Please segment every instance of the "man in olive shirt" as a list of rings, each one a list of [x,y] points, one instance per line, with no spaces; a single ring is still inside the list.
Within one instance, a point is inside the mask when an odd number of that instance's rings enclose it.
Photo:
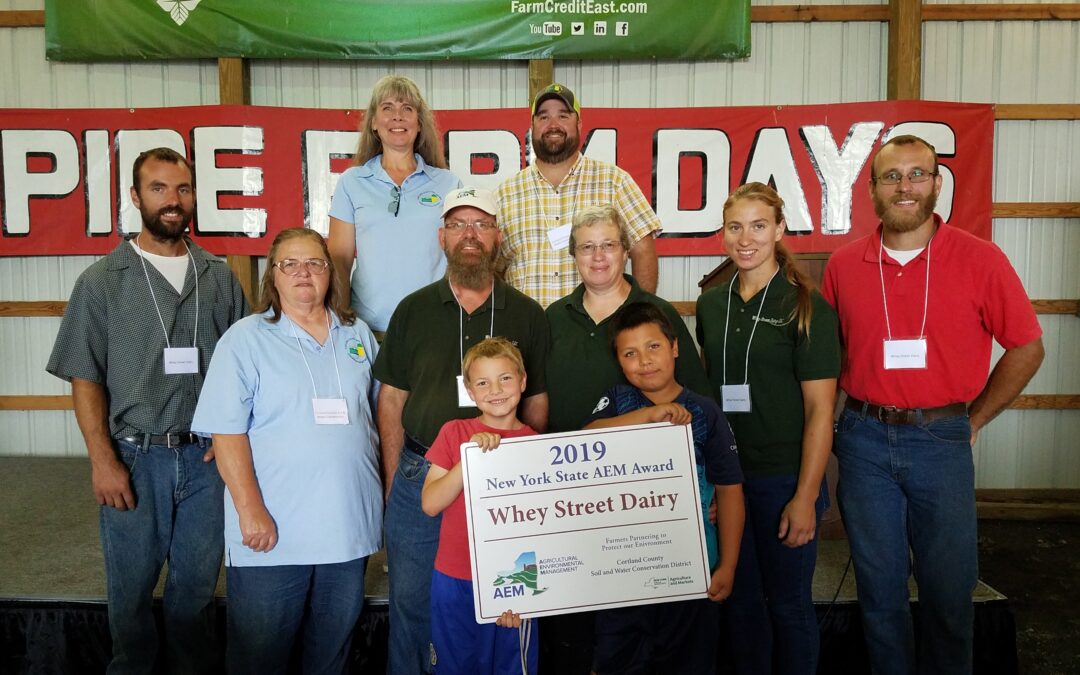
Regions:
[[[159,645],[152,609],[154,589],[164,563],[169,561],[164,600],[165,650],[163,660],[169,672],[202,673],[217,668],[211,614],[223,550],[223,486],[208,442],[192,434],[190,425],[203,379],[218,338],[248,310],[242,290],[226,264],[183,236],[194,211],[193,175],[186,159],[168,148],[159,148],[142,153],[134,163],[131,199],[142,215],[143,231],[88,268],[75,283],[46,371],[71,382],[75,414],[89,453],[93,492],[101,508],[100,531],[106,571],[112,653],[108,673],[151,673]]]
[[[478,411],[466,395],[461,379],[461,360],[465,350],[489,336],[502,336],[513,342],[522,352],[528,378],[519,411],[522,421],[541,433],[546,427],[548,404],[544,376],[549,331],[540,305],[493,276],[501,238],[493,195],[485,189],[461,188],[447,195],[438,239],[448,259],[447,277],[404,298],[392,316],[373,372],[381,384],[377,414],[387,502],[384,529],[389,569],[390,627],[388,673],[432,672],[430,641],[430,585],[441,520],[425,515],[421,509],[421,490],[429,467],[424,455],[445,421],[478,416]]]

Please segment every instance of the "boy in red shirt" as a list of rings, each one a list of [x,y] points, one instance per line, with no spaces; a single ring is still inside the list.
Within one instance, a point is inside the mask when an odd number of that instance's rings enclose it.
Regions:
[[[426,456],[431,464],[422,492],[422,509],[431,517],[443,513],[431,589],[432,661],[438,674],[486,675],[537,672],[538,644],[531,621],[507,610],[494,624],[478,624],[474,619],[472,585],[461,462],[461,444],[475,442],[486,452],[498,447],[502,438],[536,435],[535,431],[517,419],[517,406],[527,384],[522,355],[506,338],[496,337],[484,340],[466,351],[462,365],[465,385],[481,414],[478,418],[451,420],[443,426]]]

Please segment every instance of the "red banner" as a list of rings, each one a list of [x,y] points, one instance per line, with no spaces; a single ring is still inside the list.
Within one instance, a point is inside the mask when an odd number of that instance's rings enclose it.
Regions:
[[[329,204],[338,175],[349,166],[358,141],[358,111],[238,106],[207,106],[156,109],[0,110],[0,222],[0,256],[103,254],[115,247],[118,233],[136,232],[142,223],[129,198],[132,162],[143,149],[168,145],[189,157],[196,169],[197,208],[192,237],[216,254],[265,255],[272,237],[282,228],[306,225],[326,233]],[[789,247],[801,252],[827,252],[877,226],[867,188],[871,153],[887,138],[910,132],[933,142],[940,156],[943,185],[937,211],[948,221],[987,239],[991,237],[991,194],[994,118],[989,105],[907,101],[813,106],[764,106],[731,108],[587,109],[582,113],[584,153],[619,165],[633,176],[665,225],[657,246],[661,255],[723,254],[719,230],[723,200],[734,186],[753,180],[773,183],[785,200]],[[451,168],[465,183],[493,189],[524,166],[529,116],[525,109],[441,111],[437,114]]]

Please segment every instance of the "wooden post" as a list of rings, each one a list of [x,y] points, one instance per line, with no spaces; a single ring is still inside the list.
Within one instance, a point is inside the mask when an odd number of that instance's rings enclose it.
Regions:
[[[250,79],[248,62],[242,58],[218,58],[219,84],[219,103],[229,105],[250,105]],[[242,289],[249,303],[253,305],[259,298],[258,268],[255,256],[229,255],[225,260],[238,278]]]
[[[553,66],[553,60],[549,59],[543,60],[529,60],[528,65],[529,105],[538,92],[554,82]]]
[[[889,35],[887,77],[887,99],[892,100],[921,98],[921,60],[922,14],[921,0],[889,0]]]
[[[248,62],[242,58],[218,58],[219,82],[219,103],[226,105],[250,105],[250,74]]]

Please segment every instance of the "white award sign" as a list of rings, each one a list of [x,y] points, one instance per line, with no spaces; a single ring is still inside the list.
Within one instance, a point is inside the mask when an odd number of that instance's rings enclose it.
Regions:
[[[709,573],[691,427],[663,423],[507,439],[497,449],[484,453],[473,443],[462,447],[463,476],[473,579],[475,615],[478,623],[493,622],[507,609],[529,617],[707,597]]]

